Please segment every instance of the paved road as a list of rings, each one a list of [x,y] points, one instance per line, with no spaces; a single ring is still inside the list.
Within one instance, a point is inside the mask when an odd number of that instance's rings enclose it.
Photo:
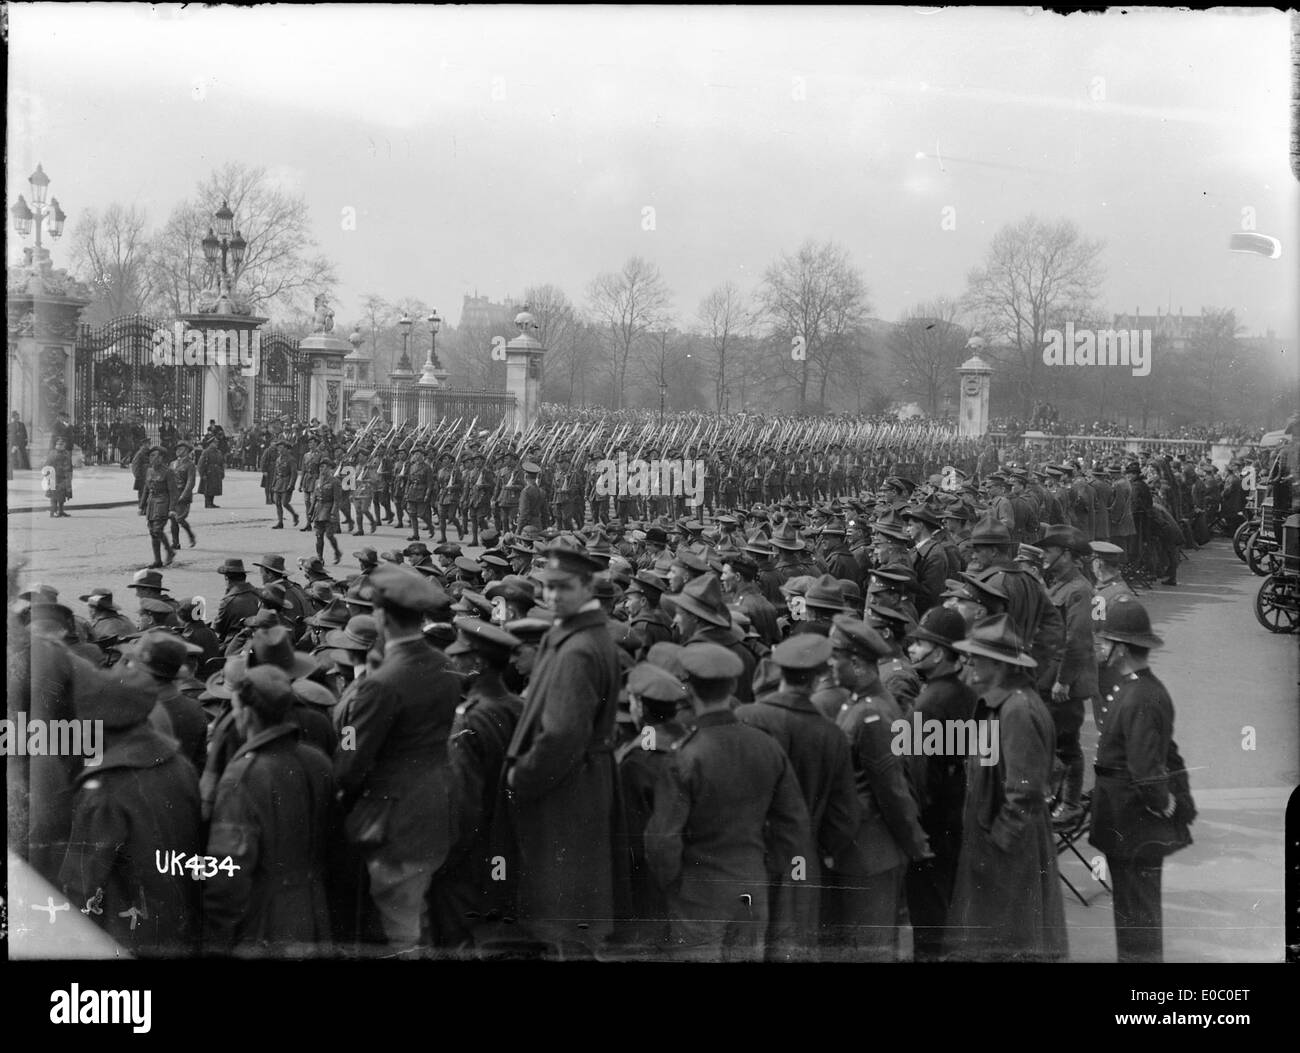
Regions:
[[[1202,815],[1193,829],[1196,844],[1168,860],[1165,872],[1166,952],[1169,960],[1281,960],[1282,823],[1287,795],[1300,779],[1300,654],[1296,637],[1271,635],[1255,622],[1251,607],[1260,581],[1236,560],[1227,541],[1218,541],[1192,554],[1180,571],[1180,586],[1142,594],[1167,647],[1154,653],[1153,666],[1170,690],[1176,709],[1176,738],[1192,771],[1191,784]],[[52,520],[40,512],[8,516],[10,550],[28,557],[24,579],[50,582],[80,611],[76,597],[96,585],[109,585],[131,613],[135,605],[125,583],[152,558],[143,519],[131,507],[80,511],[74,502],[69,519]],[[274,518],[252,473],[230,472],[217,510],[204,510],[197,501],[191,520],[200,540],[197,549],[184,548],[164,578],[174,596],[201,594],[214,601],[223,584],[215,569],[227,556],[251,561],[267,551],[280,551],[292,567],[299,556],[314,555],[314,537],[291,529],[269,531]],[[1086,909],[1066,893],[1073,959],[1114,960],[1114,942],[1109,897],[1103,893]],[[1068,854],[1062,857],[1062,870],[1088,895],[1100,891],[1086,867]],[[363,543],[381,549],[401,546],[408,531],[385,526]],[[343,534],[339,540],[345,556],[339,572],[356,568],[351,554],[363,541]],[[99,471],[95,499],[112,498],[114,468]],[[1089,766],[1095,752],[1096,732],[1090,718],[1084,727]],[[122,470],[120,492],[125,501],[133,498],[129,473]],[[1096,852],[1082,844],[1083,855],[1091,860]]]

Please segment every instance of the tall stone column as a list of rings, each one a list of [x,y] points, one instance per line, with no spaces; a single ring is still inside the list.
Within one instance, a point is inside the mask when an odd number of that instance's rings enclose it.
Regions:
[[[68,414],[75,424],[83,423],[75,419],[76,393],[75,347],[81,313],[91,300],[90,288],[70,277],[64,269],[54,269],[47,250],[25,249],[24,264],[10,268],[7,277],[7,414],[16,410],[29,432],[29,450],[33,464],[39,464],[49,446],[52,428],[60,411]]]
[[[516,400],[510,414],[511,428],[517,432],[528,432],[540,412],[544,348],[533,334],[537,328],[536,321],[526,307],[514,319],[520,333],[506,345],[506,360],[507,366],[506,389]]]
[[[989,395],[993,368],[976,354],[956,369],[961,378],[960,389],[959,435],[964,438],[980,438],[989,431]],[[981,345],[973,340],[968,346],[975,350]]]
[[[194,353],[182,359],[183,352],[178,351],[178,368],[201,370],[203,374],[200,434],[211,419],[229,434],[253,424],[254,386],[261,369],[260,331],[267,318],[253,315],[212,312],[180,316],[180,322],[188,345],[190,332],[201,333],[203,354]]]
[[[342,429],[346,408],[343,400],[344,360],[352,350],[348,340],[334,333],[334,312],[329,308],[326,294],[319,294],[316,299],[316,330],[299,344],[299,352],[308,356],[310,364],[309,379],[309,419],[313,418],[335,431]]]

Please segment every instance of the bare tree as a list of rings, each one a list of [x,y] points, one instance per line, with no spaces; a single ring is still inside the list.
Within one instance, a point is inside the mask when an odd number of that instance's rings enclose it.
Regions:
[[[527,287],[524,292],[524,302],[534,317],[537,328],[534,335],[549,353],[564,350],[572,338],[578,320],[572,303],[561,289],[550,283]]]
[[[150,239],[147,230],[147,217],[143,210],[114,203],[100,213],[90,209],[84,210],[72,231],[71,256],[75,272],[96,290],[96,303],[91,305],[91,313],[102,313],[106,319],[146,310],[154,290],[149,265]]]
[[[1026,417],[1041,386],[1042,356],[1047,329],[1061,328],[1067,320],[1078,320],[1090,314],[1102,277],[1099,259],[1103,243],[1083,239],[1074,224],[1065,220],[1048,224],[1031,215],[1017,224],[1007,224],[995,235],[983,265],[970,271],[964,305],[991,346],[987,358],[1006,357],[1015,374],[1022,415]]]
[[[827,388],[839,359],[849,345],[847,335],[864,320],[869,309],[866,287],[859,272],[853,267],[845,249],[831,242],[819,244],[809,240],[793,255],[786,254],[768,268],[758,294],[762,314],[771,327],[771,335],[788,350],[779,360],[781,373],[797,385],[799,411],[807,410],[810,381],[818,380],[818,404],[825,405]],[[803,358],[796,358],[791,352],[796,341],[801,341]]]
[[[669,293],[657,267],[640,257],[631,257],[619,272],[606,272],[595,278],[587,290],[594,320],[606,331],[610,353],[610,370],[615,410],[624,408],[628,368],[634,348],[645,333],[665,323],[669,302]]]
[[[734,348],[737,337],[743,334],[751,322],[751,314],[743,296],[733,283],[728,282],[712,290],[700,304],[698,315],[712,360],[714,411],[719,414],[723,412],[727,391],[727,375],[728,355]]]
[[[889,336],[887,344],[896,377],[905,389],[916,392],[931,416],[937,416],[942,392],[956,384],[956,368],[961,364],[967,339],[966,330],[957,322],[958,308],[951,300],[940,299],[916,305],[906,312]]]
[[[391,341],[386,341],[382,351],[380,341],[381,332],[387,332],[397,316],[388,300],[376,293],[365,293],[361,299],[362,322],[369,330],[372,359],[372,375],[376,382],[386,381],[395,364],[395,352]]]
[[[184,314],[196,309],[202,293],[211,285],[212,270],[202,255],[201,242],[210,226],[212,215],[225,201],[234,214],[234,224],[246,242],[245,258],[234,274],[238,295],[254,309],[275,317],[293,307],[306,308],[314,294],[331,289],[338,283],[331,261],[311,251],[317,244],[311,233],[310,214],[304,196],[283,191],[273,183],[265,168],[231,163],[216,171],[198,187],[197,198],[177,206],[156,242],[153,271],[173,311]]]

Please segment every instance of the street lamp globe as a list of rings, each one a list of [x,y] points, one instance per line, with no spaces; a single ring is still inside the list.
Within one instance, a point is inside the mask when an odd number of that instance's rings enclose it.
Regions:
[[[439,333],[442,321],[435,308],[431,314],[427,316],[426,320],[434,333]]]
[[[234,215],[228,205],[227,201],[223,200],[222,205],[214,215],[216,234],[221,238],[229,238],[233,231],[233,223]]]
[[[19,234],[24,236],[30,233],[34,216],[24,197],[20,194],[17,202],[11,209],[11,214]]]
[[[397,324],[402,328],[404,337],[410,334],[413,324],[413,320],[404,312]]]
[[[213,230],[210,226],[207,236],[202,240],[201,245],[205,260],[210,264],[216,264],[220,248],[220,241],[215,235]]]
[[[233,238],[230,243],[230,250],[234,265],[237,271],[242,265],[246,255],[247,243],[240,232],[236,230]]]
[[[63,232],[65,222],[67,218],[59,203],[57,198],[52,198],[51,202],[52,218],[50,232],[52,237],[56,239],[60,237]]]
[[[38,163],[36,171],[28,178],[34,202],[38,207],[44,204],[48,187],[50,180],[43,170],[42,166]]]

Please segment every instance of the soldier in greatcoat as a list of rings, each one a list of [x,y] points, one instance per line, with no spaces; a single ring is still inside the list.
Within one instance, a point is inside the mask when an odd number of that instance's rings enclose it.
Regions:
[[[1069,953],[1063,903],[1049,808],[1055,735],[1051,717],[1036,690],[1032,676],[1035,660],[1025,652],[1007,614],[977,622],[966,639],[952,645],[967,656],[967,681],[977,694],[976,723],[994,722],[998,752],[996,764],[983,756],[968,757],[961,849],[949,921],[947,953],[957,959],[1058,961]]]

